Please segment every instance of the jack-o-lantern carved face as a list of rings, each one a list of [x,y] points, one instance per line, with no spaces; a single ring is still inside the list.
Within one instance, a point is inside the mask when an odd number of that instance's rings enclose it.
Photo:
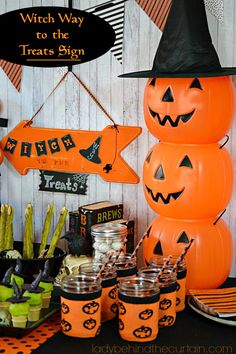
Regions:
[[[120,302],[118,303],[119,313],[120,315],[124,315],[126,313],[126,309],[122,302]]]
[[[152,333],[152,329],[150,327],[142,326],[133,331],[133,335],[138,338],[146,338],[150,337]]]
[[[232,265],[233,253],[232,237],[229,229],[224,221],[220,220],[215,224],[215,218],[198,220],[186,220],[174,219],[162,217],[157,217],[151,224],[150,231],[143,243],[143,259],[149,261],[155,255],[161,255],[165,256],[174,255],[178,256],[182,253],[184,248],[193,237],[194,240],[185,257],[187,268],[186,289],[200,289],[217,288],[227,279]]]
[[[163,299],[160,303],[160,308],[161,310],[165,310],[170,308],[172,304],[172,301],[169,299]]]
[[[217,142],[223,138],[230,128],[232,123],[235,106],[235,100],[233,83],[230,77],[216,77],[214,78],[165,78],[149,79],[145,88],[144,101],[144,110],[145,120],[148,128],[153,135],[162,141],[178,143],[198,143],[200,144]]]
[[[89,320],[84,321],[83,325],[84,327],[85,328],[89,330],[91,330],[95,328],[96,324],[96,320],[92,318],[87,319]]]
[[[180,298],[177,297],[176,300],[176,306],[178,306],[179,305],[181,301],[180,302]]]
[[[143,311],[139,314],[139,318],[143,320],[147,320],[152,317],[153,314],[153,310],[151,309],[147,309]]]
[[[159,322],[159,326],[170,326],[174,323],[174,319],[175,320],[173,316],[168,316],[167,315],[163,316],[163,317],[159,319],[158,324]]]
[[[97,302],[93,301],[83,306],[83,312],[87,314],[93,314],[97,312],[99,308],[99,304]]]
[[[72,329],[72,325],[67,321],[63,319],[61,321],[61,325],[62,329],[64,332],[68,332]]]
[[[61,305],[61,310],[63,314],[65,314],[69,312],[69,308],[67,304],[63,303]]]
[[[108,296],[112,299],[116,299],[117,290],[115,286],[114,288],[113,288],[109,291]]]
[[[155,212],[167,217],[186,219],[208,218],[217,215],[225,208],[229,201],[232,194],[233,184],[233,169],[232,160],[227,150],[221,147],[217,144],[191,145],[160,143],[154,146],[144,162],[143,175],[144,194],[149,205]]]
[[[116,303],[113,303],[110,308],[111,312],[115,314],[117,313],[118,307]]]

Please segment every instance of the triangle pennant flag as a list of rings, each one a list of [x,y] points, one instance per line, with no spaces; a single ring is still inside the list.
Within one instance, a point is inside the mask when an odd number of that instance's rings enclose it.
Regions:
[[[172,0],[136,0],[136,1],[139,5],[146,13],[161,31],[163,31],[169,11],[171,6]]]
[[[100,17],[106,21],[112,26],[114,30],[116,35],[116,39],[114,45],[111,49],[111,51],[119,62],[122,64],[123,39],[124,28],[124,24],[125,2],[128,0],[111,0],[99,5],[85,10],[86,11],[94,14]]]
[[[208,9],[212,14],[213,15],[221,22],[223,22],[224,18],[224,0],[204,0],[206,5]]]
[[[168,15],[172,2],[172,0],[136,0],[137,4],[141,7],[161,31],[163,31]],[[208,9],[218,20],[222,22],[223,21],[224,13],[224,7],[223,0],[204,0],[206,5]]]
[[[0,60],[0,66],[6,74],[14,86],[17,90],[18,91],[20,91],[21,86],[22,74],[22,67],[21,65],[12,63],[4,60]]]

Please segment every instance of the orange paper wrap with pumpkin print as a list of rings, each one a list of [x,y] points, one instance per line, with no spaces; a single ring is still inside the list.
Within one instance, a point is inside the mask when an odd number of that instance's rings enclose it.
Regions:
[[[62,292],[61,299],[61,325],[63,333],[69,336],[83,338],[89,338],[97,336],[100,332],[101,328],[101,291],[97,291],[96,293],[88,294],[69,294],[65,292]]]
[[[158,325],[159,301],[160,295],[158,294],[151,297],[142,298],[124,295],[118,292],[119,322],[119,333],[122,339],[127,341],[140,342],[146,342],[150,341],[155,340],[158,334]]]
[[[158,321],[159,327],[164,327],[171,326],[175,323],[176,317],[176,283],[168,286],[162,287],[160,283],[160,293],[159,314],[159,319]]]
[[[176,312],[179,312],[184,310],[185,306],[185,302],[186,286],[186,282],[187,270],[179,272],[177,272],[177,279],[176,298]]]

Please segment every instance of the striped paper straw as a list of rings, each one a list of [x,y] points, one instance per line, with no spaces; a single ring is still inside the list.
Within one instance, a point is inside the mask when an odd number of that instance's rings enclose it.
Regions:
[[[147,233],[146,231],[139,241],[132,254],[131,253],[131,258],[134,258],[135,257],[137,252],[141,246],[143,242],[147,235]]]
[[[100,269],[96,276],[96,278],[101,278],[102,273],[105,269],[108,263],[110,263],[113,257],[114,253],[113,251],[110,251],[107,258],[106,259],[104,263]]]
[[[184,258],[191,246],[194,240],[195,239],[191,238],[189,244],[185,247],[183,251],[177,259],[172,269],[172,272],[176,271],[177,268],[180,263]]]
[[[163,265],[158,274],[157,279],[158,281],[163,274],[165,270],[169,264],[171,260],[172,256],[173,255],[169,255],[163,264]]]
[[[125,246],[127,241],[127,239],[126,237],[119,251],[116,252],[116,255],[114,259],[111,264],[112,269],[115,265],[117,261],[118,260],[121,253],[122,252],[123,252]]]

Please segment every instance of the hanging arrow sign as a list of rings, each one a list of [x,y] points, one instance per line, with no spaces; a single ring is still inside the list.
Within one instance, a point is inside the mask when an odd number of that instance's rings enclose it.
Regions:
[[[132,142],[142,131],[141,127],[121,126],[108,126],[102,131],[87,131],[33,127],[29,126],[29,121],[21,121],[9,134],[2,139],[0,146],[5,156],[20,174],[25,175],[29,169],[37,169],[41,170],[88,173],[92,173],[99,174],[106,182],[135,183],[139,183],[139,178],[137,175],[123,159],[120,154],[122,150]]]

